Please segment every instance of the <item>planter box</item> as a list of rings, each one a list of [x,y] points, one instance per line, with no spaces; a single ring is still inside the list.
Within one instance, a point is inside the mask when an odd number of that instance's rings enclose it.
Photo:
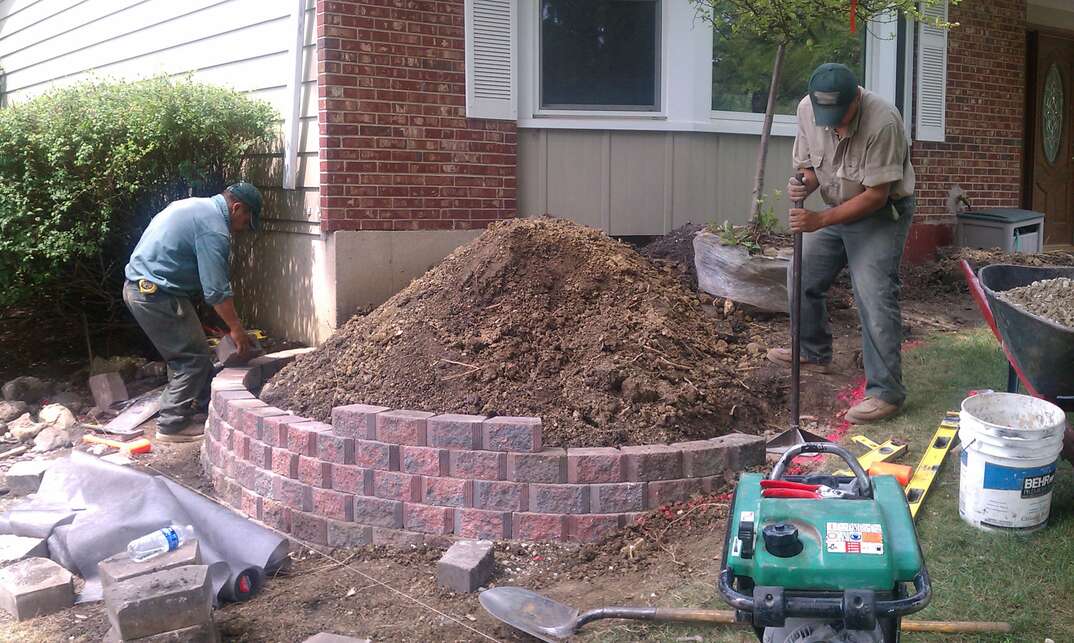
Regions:
[[[698,289],[714,296],[753,306],[766,311],[787,313],[789,309],[787,283],[790,261],[789,257],[768,257],[760,255],[750,256],[745,247],[723,245],[718,235],[703,231],[694,236],[695,265],[698,277]]]

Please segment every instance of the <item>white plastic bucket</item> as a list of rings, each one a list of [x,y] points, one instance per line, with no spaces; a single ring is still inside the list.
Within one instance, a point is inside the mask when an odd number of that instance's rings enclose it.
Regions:
[[[1024,395],[1008,393],[990,393],[965,399],[961,405],[959,437],[962,444],[959,504],[959,515],[969,524],[987,530],[1030,532],[1045,527],[1049,516],[1056,463],[1062,447],[1066,416],[1059,407],[1047,401]]]

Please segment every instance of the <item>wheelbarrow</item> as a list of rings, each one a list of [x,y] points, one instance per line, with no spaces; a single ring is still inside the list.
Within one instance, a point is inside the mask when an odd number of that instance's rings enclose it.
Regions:
[[[1029,394],[1049,400],[1067,411],[1074,411],[1074,330],[1014,306],[996,295],[1000,292],[1030,284],[1035,281],[1063,277],[1074,278],[1074,267],[1049,266],[1037,267],[1003,264],[988,265],[976,274],[964,259],[961,266],[971,291],[984,317],[1003,348],[1009,365],[1008,392],[1017,392],[1019,381]]]

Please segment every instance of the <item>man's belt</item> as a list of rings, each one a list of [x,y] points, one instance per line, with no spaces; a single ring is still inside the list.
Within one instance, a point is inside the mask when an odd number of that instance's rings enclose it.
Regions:
[[[146,279],[141,279],[137,281],[137,285],[140,293],[145,294],[154,294],[158,291],[158,285]]]

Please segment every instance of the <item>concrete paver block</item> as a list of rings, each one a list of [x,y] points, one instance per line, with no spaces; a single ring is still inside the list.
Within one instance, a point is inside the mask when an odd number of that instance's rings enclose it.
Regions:
[[[121,639],[114,627],[109,629],[102,643],[219,643],[221,638],[214,622],[210,620],[209,622],[198,625],[148,636],[136,639]]]
[[[303,643],[370,643],[370,639],[362,639],[346,636],[323,632],[319,633],[306,639]]]
[[[137,639],[209,623],[212,612],[212,593],[208,567],[204,565],[189,565],[131,578],[112,585],[105,602],[110,623],[123,640]]]
[[[12,495],[25,495],[36,492],[46,471],[55,462],[50,460],[32,460],[17,462],[11,466],[6,475],[5,482]]]
[[[72,574],[56,563],[46,558],[31,558],[19,562],[0,570],[0,607],[20,621],[30,618],[51,614],[73,605],[74,600],[73,579]]]
[[[437,564],[437,577],[439,585],[456,592],[469,593],[486,584],[493,574],[493,564],[492,541],[458,541],[451,546]]]
[[[0,535],[0,566],[32,557],[48,558],[48,548],[46,539],[9,535]]]
[[[129,394],[122,377],[117,371],[90,376],[88,384],[97,408],[102,409],[108,409],[116,402],[128,400]]]
[[[139,562],[132,560],[125,551],[105,559],[98,564],[98,573],[105,588],[117,583],[136,577],[159,572],[188,565],[200,565],[202,561],[197,539],[184,543],[177,549]]]

